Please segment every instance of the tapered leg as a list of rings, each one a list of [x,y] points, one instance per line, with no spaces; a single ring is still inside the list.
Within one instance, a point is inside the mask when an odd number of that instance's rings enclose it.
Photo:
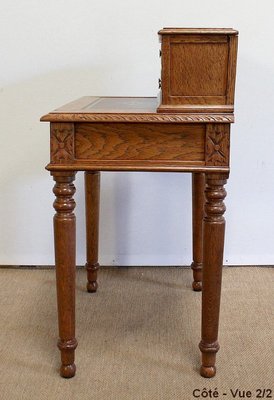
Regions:
[[[99,219],[100,197],[100,172],[95,171],[85,172],[85,188],[86,210],[86,247],[87,261],[86,266],[88,283],[87,281],[87,292],[96,292],[98,287],[97,278],[97,272],[99,268],[98,257],[99,228]]]
[[[75,238],[76,234],[75,229],[75,216],[73,212],[75,205],[73,198],[75,192],[75,188],[73,184],[75,174],[71,172],[53,172],[53,178],[56,182],[53,191],[56,197],[54,204],[56,212],[54,219],[55,260],[56,268],[57,295],[58,309],[59,334],[58,347],[61,352],[61,361],[60,376],[67,378],[72,378],[75,374],[76,368],[74,362],[74,353],[77,346],[77,342],[75,336]]]
[[[202,353],[202,364],[200,372],[203,377],[210,378],[214,376],[216,372],[215,362],[216,354],[219,349],[218,338],[219,313],[220,307],[221,285],[225,224],[225,220],[223,216],[225,210],[225,206],[223,201],[226,195],[224,187],[228,174],[206,174],[206,179],[205,198],[206,196],[203,234],[204,240],[203,239],[204,249],[203,253],[202,310],[202,338],[199,346]]]
[[[201,291],[202,287],[202,277],[203,255],[203,227],[204,205],[205,173],[192,173],[192,215],[193,237],[193,261],[191,267],[193,271],[193,280],[192,287],[194,291]]]

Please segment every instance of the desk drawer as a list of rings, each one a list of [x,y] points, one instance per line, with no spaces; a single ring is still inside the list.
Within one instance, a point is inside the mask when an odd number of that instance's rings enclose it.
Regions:
[[[205,124],[148,124],[138,123],[134,124],[120,123],[107,124],[103,123],[79,123],[75,125],[75,159],[80,160],[101,160],[109,161],[113,160],[136,161],[170,161],[187,162],[203,164],[205,159]]]

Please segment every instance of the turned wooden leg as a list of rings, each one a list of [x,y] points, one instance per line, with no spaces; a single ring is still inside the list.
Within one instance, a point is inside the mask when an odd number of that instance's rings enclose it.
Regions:
[[[53,178],[56,182],[53,191],[56,197],[54,204],[56,212],[54,219],[55,262],[56,268],[57,295],[58,309],[59,334],[58,347],[61,352],[61,361],[60,376],[67,378],[72,378],[75,374],[76,368],[74,362],[74,353],[77,346],[77,342],[75,338],[75,243],[75,216],[73,212],[75,205],[73,198],[75,191],[73,181],[75,177],[75,173],[69,172],[52,172]]]
[[[191,265],[193,272],[193,280],[192,287],[194,291],[201,291],[202,287],[202,277],[203,255],[203,227],[204,205],[205,173],[192,173],[192,215],[193,237],[193,261]]]
[[[85,172],[85,189],[86,211],[86,247],[87,261],[86,266],[88,283],[87,281],[87,292],[96,292],[98,287],[97,278],[97,272],[99,268],[98,257],[99,226],[99,219],[100,197],[100,172],[95,171]]]
[[[224,187],[228,174],[206,174],[206,179],[205,198],[206,196],[203,234],[204,240],[203,239],[204,249],[203,253],[202,308],[202,338],[199,347],[202,353],[202,364],[200,372],[203,377],[210,378],[214,376],[216,372],[215,362],[217,350],[219,350],[218,337],[219,311],[220,307],[221,285],[222,270],[225,227],[225,220],[223,216],[225,210],[225,206],[223,201],[226,195]]]

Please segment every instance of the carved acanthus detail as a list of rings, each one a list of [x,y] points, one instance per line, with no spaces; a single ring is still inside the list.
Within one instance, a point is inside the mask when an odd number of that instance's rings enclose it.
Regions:
[[[217,124],[213,125],[207,125],[206,142],[206,165],[214,166],[223,165],[229,165],[229,125],[222,125]]]
[[[60,163],[70,160],[74,160],[74,128],[73,124],[69,123],[52,123],[51,126],[51,145],[50,143],[51,151],[51,162]]]

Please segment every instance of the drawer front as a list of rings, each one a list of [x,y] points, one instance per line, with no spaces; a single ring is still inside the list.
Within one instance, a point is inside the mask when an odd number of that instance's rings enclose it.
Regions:
[[[75,158],[78,160],[100,160],[117,161],[121,160],[130,161],[170,161],[199,163],[204,162],[205,157],[204,153],[205,145],[205,125],[201,124],[161,124],[144,124],[140,123],[136,124],[116,123],[111,124],[97,123],[80,123],[75,125]]]

